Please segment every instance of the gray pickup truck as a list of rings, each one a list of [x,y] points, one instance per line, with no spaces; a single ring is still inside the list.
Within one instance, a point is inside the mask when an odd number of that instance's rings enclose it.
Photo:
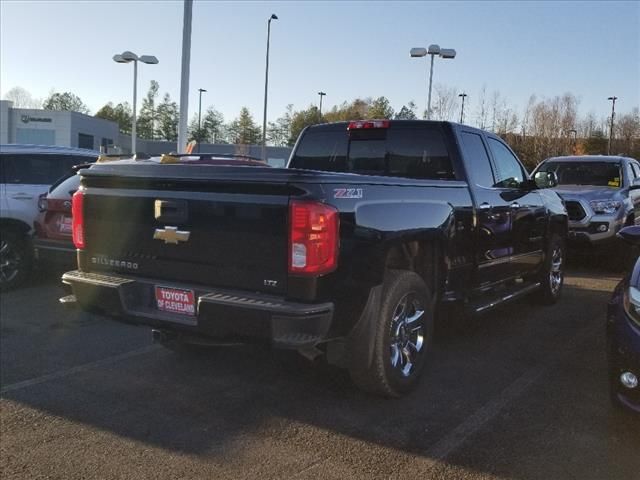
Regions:
[[[576,247],[599,247],[610,248],[612,243],[616,241],[616,235],[622,227],[640,223],[640,163],[632,158],[617,156],[569,156],[548,158],[537,167],[535,172],[554,172],[558,179],[558,186],[554,189],[563,198],[569,217],[569,245]]]

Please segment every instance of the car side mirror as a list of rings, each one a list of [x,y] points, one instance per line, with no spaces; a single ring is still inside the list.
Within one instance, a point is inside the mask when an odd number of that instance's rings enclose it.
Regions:
[[[640,177],[634,179],[629,189],[630,190],[640,190]]]
[[[559,182],[558,183],[558,178],[555,172],[548,172],[540,171],[535,173],[533,180],[536,186],[540,189],[553,188],[557,186]]]
[[[620,230],[617,236],[631,244],[640,246],[640,226],[629,226]]]

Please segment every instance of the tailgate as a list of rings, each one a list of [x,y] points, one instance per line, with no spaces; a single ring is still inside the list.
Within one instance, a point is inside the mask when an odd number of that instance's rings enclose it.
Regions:
[[[91,270],[107,270],[133,273],[137,276],[256,291],[286,293],[287,267],[287,224],[289,196],[293,193],[286,183],[259,184],[238,182],[166,181],[161,182],[136,179],[104,185],[105,179],[87,179],[85,183],[85,232],[86,246],[85,261]]]

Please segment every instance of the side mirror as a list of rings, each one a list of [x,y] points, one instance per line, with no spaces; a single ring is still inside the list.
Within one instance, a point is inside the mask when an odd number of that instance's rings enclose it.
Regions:
[[[640,177],[634,179],[629,189],[630,190],[640,190]]]
[[[620,232],[616,235],[620,238],[634,245],[640,245],[640,226],[629,226],[620,230]]]
[[[535,173],[534,177],[534,181],[536,185],[539,189],[552,188],[556,187],[558,184],[558,178],[555,172],[548,172],[540,171]]]

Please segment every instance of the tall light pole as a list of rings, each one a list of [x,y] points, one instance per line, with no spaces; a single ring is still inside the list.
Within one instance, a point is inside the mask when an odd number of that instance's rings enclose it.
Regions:
[[[199,95],[199,99],[198,120],[197,147],[198,153],[200,152],[201,134],[201,115],[202,97],[202,93],[208,91],[205,89],[200,88],[198,89]]]
[[[155,56],[147,55],[138,56],[132,52],[126,51],[121,54],[117,54],[113,56],[113,60],[117,63],[129,63],[133,62],[134,66],[133,91],[132,119],[131,134],[131,153],[136,154],[136,126],[137,120],[136,116],[137,96],[137,70],[138,62],[149,64],[158,64],[159,62]]]
[[[262,140],[262,159],[265,163],[267,161],[266,154],[266,135],[267,113],[268,85],[269,63],[270,32],[270,26],[272,20],[277,20],[278,18],[276,14],[272,14],[268,20],[267,42],[266,51],[266,59],[265,78],[264,101],[263,119]]]
[[[607,155],[611,155],[611,149],[613,133],[614,124],[615,108],[615,103],[618,98],[619,97],[613,96],[612,96],[607,98],[609,99],[607,100],[612,101],[612,108],[610,122],[610,129],[609,138],[608,142]]]
[[[319,91],[318,94],[320,98],[319,105],[319,114],[321,118],[322,116],[322,106],[323,98],[326,94],[325,92]]]
[[[182,41],[181,64],[180,97],[180,105],[178,131],[177,152],[180,153],[186,151],[187,139],[188,105],[189,93],[190,60],[191,46],[192,16],[193,0],[184,0],[183,19],[183,32]]]
[[[464,92],[458,95],[458,96],[462,98],[461,111],[460,117],[460,121],[461,125],[463,123],[464,115],[464,111],[465,99],[468,95]]]
[[[410,52],[411,57],[424,57],[427,55],[431,55],[429,79],[428,96],[426,118],[431,119],[431,106],[432,86],[434,62],[435,56],[439,56],[444,59],[453,59],[456,55],[455,49],[441,49],[439,45],[433,44],[426,48],[412,48]]]

